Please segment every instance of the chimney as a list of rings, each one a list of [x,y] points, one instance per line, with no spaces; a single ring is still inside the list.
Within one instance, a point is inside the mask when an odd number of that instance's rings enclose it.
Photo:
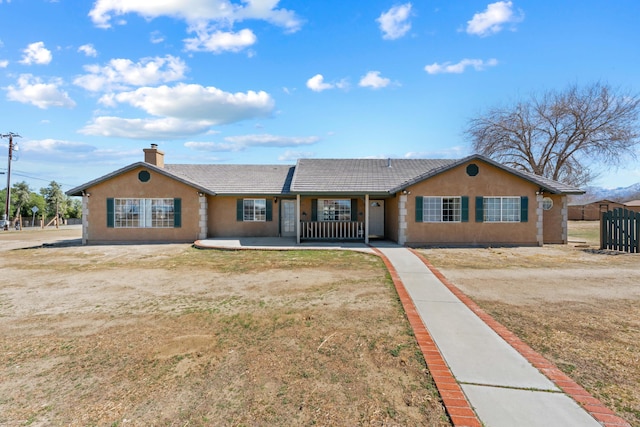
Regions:
[[[152,143],[151,148],[143,149],[145,155],[144,160],[145,162],[156,166],[162,168],[164,167],[164,152],[157,150],[157,144]]]

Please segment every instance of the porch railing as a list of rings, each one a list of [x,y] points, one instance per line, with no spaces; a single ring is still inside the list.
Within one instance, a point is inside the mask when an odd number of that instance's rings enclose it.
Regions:
[[[340,239],[344,240],[353,239],[364,239],[364,222],[354,221],[328,222],[305,221],[301,221],[301,239]]]

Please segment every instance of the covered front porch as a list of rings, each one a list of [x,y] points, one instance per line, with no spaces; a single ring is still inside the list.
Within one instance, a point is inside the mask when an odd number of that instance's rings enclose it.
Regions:
[[[368,244],[371,237],[384,238],[385,201],[377,195],[372,198],[370,194],[354,196],[350,195],[296,196],[296,240],[299,245],[303,241],[320,241],[324,240],[345,241],[360,241]]]

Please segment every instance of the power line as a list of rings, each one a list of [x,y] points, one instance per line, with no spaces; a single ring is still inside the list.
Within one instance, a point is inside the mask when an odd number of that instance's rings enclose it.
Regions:
[[[47,182],[55,181],[62,186],[69,187],[75,187],[75,185],[63,183],[61,183],[55,180],[56,179],[41,178],[28,175],[21,171],[18,171],[12,170],[12,174],[15,175],[22,177],[40,181]],[[0,170],[5,170],[6,172],[6,168],[0,168]]]

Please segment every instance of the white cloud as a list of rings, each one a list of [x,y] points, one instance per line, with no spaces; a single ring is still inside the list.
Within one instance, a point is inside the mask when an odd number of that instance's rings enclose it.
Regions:
[[[490,59],[486,61],[478,59],[464,59],[459,62],[454,64],[447,62],[441,64],[435,63],[425,66],[425,71],[429,74],[439,74],[452,73],[459,74],[464,72],[467,67],[472,67],[477,71],[481,71],[488,67],[495,66],[499,63],[496,59]]]
[[[97,57],[97,52],[93,45],[91,44],[87,44],[83,45],[78,48],[78,52],[83,52],[86,56],[91,57]]]
[[[18,79],[17,86],[11,85],[7,87],[7,99],[27,104],[32,104],[42,109],[46,109],[50,107],[62,107],[71,108],[76,105],[66,92],[59,88],[63,84],[61,79],[53,79],[46,83],[39,78],[29,74],[22,74]]]
[[[32,162],[41,162],[41,168],[50,165],[57,167],[58,173],[62,164],[73,165],[76,169],[79,162],[90,160],[95,165],[99,159],[106,162],[116,161],[119,165],[124,157],[137,159],[139,156],[139,149],[125,151],[111,148],[107,149],[99,149],[87,143],[52,139],[44,139],[42,140],[29,140],[21,141],[21,149],[25,152],[29,152],[29,160]]]
[[[158,44],[164,42],[165,38],[163,34],[161,32],[157,31],[153,31],[150,35],[150,39],[151,43],[156,44]]]
[[[520,22],[524,19],[524,15],[521,11],[515,14],[512,8],[514,4],[510,1],[500,1],[488,5],[486,10],[480,13],[476,13],[471,20],[467,22],[467,33],[480,36],[487,36],[502,31],[503,25],[509,23],[514,24]]]
[[[320,138],[316,136],[306,137],[293,137],[279,136],[267,134],[255,134],[253,135],[232,136],[224,138],[225,140],[245,147],[250,146],[284,147],[294,146],[309,145],[314,144],[320,140]]]
[[[390,79],[381,77],[379,71],[370,71],[360,79],[359,86],[364,87],[369,87],[375,89],[383,88],[387,86],[391,83]]]
[[[114,100],[120,103],[125,103],[141,109],[154,116],[167,116],[190,120],[207,120],[213,125],[227,124],[243,120],[269,116],[273,110],[275,103],[269,94],[263,91],[257,92],[253,91],[233,93],[225,92],[214,87],[206,87],[194,84],[179,84],[173,87],[163,86],[153,88],[149,87],[140,88],[134,91],[120,93],[114,96]]]
[[[144,86],[175,81],[183,79],[188,67],[182,59],[169,55],[163,57],[144,58],[136,63],[128,59],[112,59],[106,66],[90,65],[84,67],[88,73],[75,79],[73,83],[90,91],[105,91],[117,89],[124,89],[134,86]]]
[[[0,60],[0,68],[6,68],[8,66],[9,62],[8,60]]]
[[[411,24],[408,21],[411,15],[412,3],[407,3],[402,5],[392,7],[388,11],[383,13],[376,20],[379,24],[380,28],[383,33],[383,38],[391,40],[397,39],[404,36],[411,28]]]
[[[190,24],[198,22],[216,22],[220,24],[229,26],[244,20],[263,20],[284,28],[288,32],[295,32],[302,26],[302,20],[296,16],[295,12],[282,8],[276,8],[280,0],[245,0],[240,3],[227,0],[166,0],[160,1],[138,0],[97,0],[89,15],[96,26],[104,28],[110,28],[112,18],[129,14],[137,14],[147,19],[152,19],[165,16],[184,20]]]
[[[316,92],[320,92],[325,90],[337,88],[342,89],[348,89],[349,85],[346,79],[343,79],[337,82],[333,83],[326,83],[322,74],[316,74],[316,75],[307,80],[306,86],[310,89]]]
[[[310,152],[296,151],[288,150],[278,157],[279,162],[280,161],[295,161],[302,158],[311,158],[315,157],[315,153],[314,152]]]
[[[223,142],[188,142],[183,145],[188,148],[199,151],[216,152],[234,152],[246,150],[249,147],[292,147],[310,145],[314,144],[321,139],[315,136],[307,137],[291,137],[266,134],[254,134],[252,135],[246,135],[225,137]]]
[[[189,38],[184,40],[185,44],[186,51],[206,51],[216,53],[220,53],[225,51],[232,52],[238,52],[256,43],[257,38],[251,30],[244,29],[236,33],[232,32],[216,31],[211,32],[198,30],[195,38]]]
[[[108,116],[96,117],[93,122],[78,131],[83,134],[110,137],[115,137],[135,139],[175,139],[187,136],[200,134],[206,132],[212,123],[205,121],[191,121],[172,118],[148,119],[131,119]]]
[[[28,45],[23,51],[24,54],[22,60],[19,62],[27,65],[36,64],[45,65],[50,63],[52,59],[51,51],[45,48],[44,42],[36,42]]]
[[[50,153],[84,153],[94,151],[96,147],[83,142],[76,142],[51,139],[45,139],[41,140],[29,140],[22,144],[22,150],[26,152]]]
[[[204,142],[199,142],[189,141],[184,144],[184,146],[193,150],[199,151],[210,152],[232,152],[241,150],[236,144],[226,143]]]
[[[124,92],[103,97],[105,105],[115,106],[119,103],[128,104],[158,118],[138,118],[134,119],[106,116],[97,117],[94,121],[83,128],[80,132],[85,134],[117,137],[151,139],[170,139],[209,132],[212,126],[227,124],[255,118],[267,117],[272,113],[275,104],[270,95],[265,92],[228,93],[214,87],[205,87],[193,84],[179,84],[173,87],[164,86],[140,88],[134,91]]]

